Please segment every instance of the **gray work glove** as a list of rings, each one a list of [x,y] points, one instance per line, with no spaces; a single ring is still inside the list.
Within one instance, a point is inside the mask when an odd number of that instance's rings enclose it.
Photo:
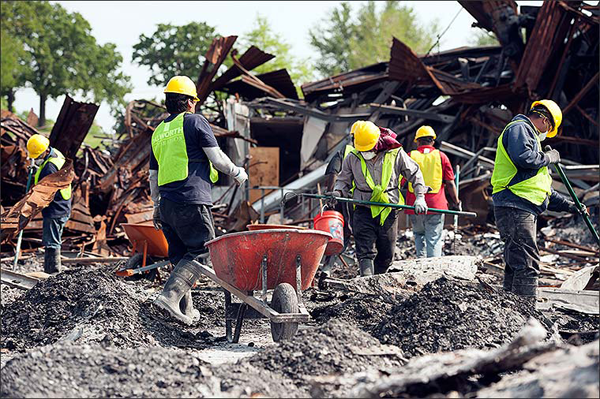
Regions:
[[[568,207],[567,212],[573,214],[577,215],[580,214],[579,210],[576,205],[573,201],[568,201]],[[589,217],[589,213],[585,204],[581,203],[583,213],[587,214]]]
[[[342,195],[340,191],[332,191],[328,192],[325,192],[323,195],[327,196],[326,203],[328,208],[330,209],[334,209],[337,204],[337,200],[332,197],[342,197]]]
[[[558,151],[554,149],[553,149],[549,151],[545,153],[545,154],[548,159],[549,164],[555,164],[559,163],[561,159]]]
[[[240,167],[238,167],[238,169],[237,174],[233,176],[234,179],[238,185],[242,185],[248,178],[248,176],[244,168]]]
[[[153,218],[153,224],[155,229],[158,230],[162,230],[162,224],[160,215],[160,211],[158,206],[156,206],[154,207]]]
[[[422,194],[416,196],[416,199],[414,203],[414,208],[415,214],[427,214],[427,212],[428,208],[425,200],[425,196]]]

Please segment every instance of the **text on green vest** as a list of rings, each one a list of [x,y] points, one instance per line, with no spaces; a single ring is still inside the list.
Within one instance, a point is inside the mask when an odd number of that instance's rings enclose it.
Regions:
[[[158,185],[162,186],[173,182],[185,180],[188,176],[189,170],[189,163],[183,126],[184,115],[188,112],[185,112],[178,115],[168,123],[164,121],[159,124],[153,133],[151,143],[153,153],[159,166],[158,173]],[[210,180],[213,184],[217,182],[218,178],[218,173],[210,161],[208,161],[210,171],[209,176]]]

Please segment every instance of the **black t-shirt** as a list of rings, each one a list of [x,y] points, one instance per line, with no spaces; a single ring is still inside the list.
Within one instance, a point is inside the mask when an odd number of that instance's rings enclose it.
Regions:
[[[208,122],[201,114],[184,114],[183,129],[188,159],[188,177],[183,180],[169,183],[158,187],[162,198],[167,198],[174,202],[185,204],[199,204],[212,205],[211,189],[212,185],[209,178],[210,170],[208,158],[202,149],[204,147],[217,147],[218,143]],[[150,162],[150,169],[155,170],[159,169],[158,163],[152,150]],[[164,122],[169,122],[175,118],[178,114],[171,114]]]
[[[59,189],[56,193],[53,201],[47,207],[42,210],[42,216],[45,218],[60,218],[66,216],[70,216],[71,212],[72,198],[65,200],[62,196]],[[42,180],[46,176],[59,171],[56,165],[48,161],[41,171],[39,177],[38,182]],[[49,156],[55,156],[52,148]]]

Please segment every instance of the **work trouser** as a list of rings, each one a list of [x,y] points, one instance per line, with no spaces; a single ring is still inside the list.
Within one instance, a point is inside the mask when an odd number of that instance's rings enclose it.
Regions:
[[[539,266],[540,258],[536,240],[536,232],[537,216],[529,212],[517,208],[503,207],[495,207],[494,210],[497,228],[505,245],[504,250],[505,271],[504,284],[505,289],[519,294],[523,286],[531,287],[529,292],[534,293],[534,287],[537,286],[537,279],[539,275]]]
[[[444,221],[444,214],[427,214],[425,215],[409,215],[410,220],[413,228],[416,250],[416,256],[420,258],[429,257],[438,257],[442,256],[443,240],[442,240]]]
[[[205,205],[187,204],[180,204],[167,199],[161,199],[160,204],[160,213],[162,225],[162,229],[169,246],[169,259],[172,264],[176,265],[185,257],[191,261],[200,255],[208,251],[204,244],[215,237],[215,233],[212,214],[209,206]]]
[[[69,219],[69,215],[57,218],[53,218],[43,217],[43,224],[42,243],[45,248],[55,248],[60,250],[62,242],[62,235],[65,225]]]
[[[397,210],[392,210],[385,221],[383,225],[380,225],[380,217],[373,218],[369,207],[356,206],[352,218],[352,227],[355,240],[357,257],[359,262],[363,259],[369,259],[374,260],[374,268],[376,274],[385,273],[392,263],[396,246],[397,232]]]

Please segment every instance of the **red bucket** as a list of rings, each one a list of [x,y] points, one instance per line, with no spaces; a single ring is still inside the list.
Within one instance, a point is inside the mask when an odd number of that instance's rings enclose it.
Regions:
[[[329,210],[317,215],[314,219],[314,229],[317,230],[323,231],[330,234],[333,237],[329,239],[324,255],[334,255],[342,252],[344,244],[344,236],[343,231],[344,223],[344,219],[341,213]]]

